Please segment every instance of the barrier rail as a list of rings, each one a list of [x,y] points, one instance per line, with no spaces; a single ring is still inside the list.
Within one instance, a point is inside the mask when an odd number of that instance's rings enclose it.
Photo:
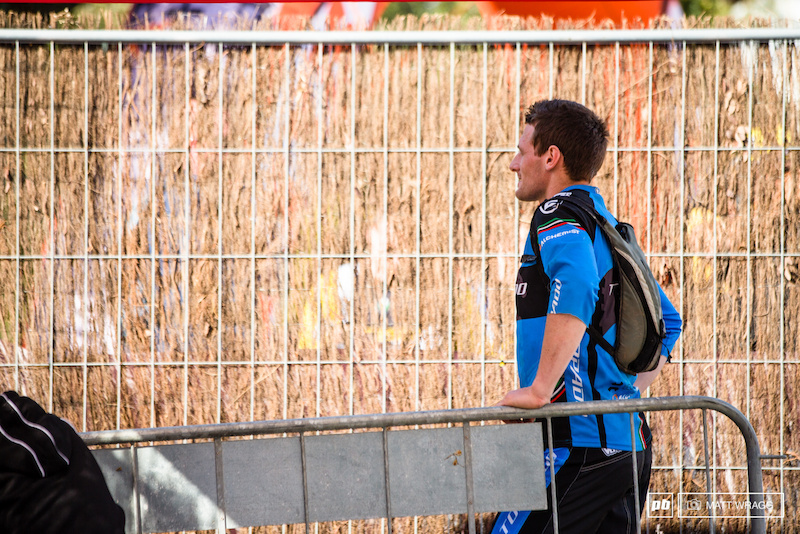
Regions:
[[[763,502],[763,487],[758,440],[752,425],[736,407],[711,397],[688,396],[551,405],[538,410],[522,410],[502,407],[364,415],[82,433],[88,445],[135,444],[131,449],[105,449],[94,451],[116,498],[129,506],[128,532],[155,532],[167,530],[218,529],[256,525],[229,520],[228,513],[236,509],[241,517],[283,522],[304,522],[308,531],[309,522],[386,516],[390,534],[392,517],[467,512],[469,533],[475,533],[475,513],[503,509],[546,509],[543,469],[540,462],[542,446],[540,423],[472,428],[475,422],[537,418],[545,424],[547,435],[552,435],[552,418],[588,414],[631,413],[633,443],[633,418],[637,412],[702,409],[705,424],[707,409],[726,415],[740,429],[746,445],[749,502]],[[261,495],[258,504],[251,502],[258,497],[253,488],[238,489],[224,484],[225,471],[236,465],[236,477],[255,473],[255,463],[265,466],[257,472],[261,491],[272,491],[270,500]],[[766,533],[765,511],[757,507],[748,511],[753,534]],[[222,438],[298,432],[299,437],[263,440],[223,442]],[[214,443],[193,443],[165,447],[135,447],[137,443],[187,440],[212,438]],[[388,432],[389,428],[435,424],[462,424],[462,432],[455,428],[420,429]],[[196,487],[181,478],[193,474],[206,479],[200,483],[217,502],[196,492]],[[355,429],[383,429],[379,432],[312,436],[308,433]],[[163,479],[142,490],[147,475]],[[504,483],[493,494],[491,486],[492,477]],[[168,517],[170,509],[184,515],[176,521]],[[450,491],[460,483],[466,486],[463,494]],[[207,510],[204,516],[189,513],[194,508]],[[252,448],[270,446],[270,455]],[[463,467],[446,472],[445,463]],[[634,485],[638,468],[633,454]],[[556,508],[553,520],[558,533],[558,512]],[[165,460],[178,468],[178,473],[164,464]],[[171,489],[158,484],[171,479]],[[157,499],[173,500],[171,508]],[[705,457],[708,474],[709,453],[706,445]],[[231,495],[250,502],[233,502]],[[376,488],[383,495],[375,501]],[[713,513],[709,531],[714,532]],[[213,462],[215,469],[209,470],[207,462]],[[302,473],[291,471],[297,465]],[[507,472],[498,474],[505,464]],[[426,485],[426,479],[437,483]]]
[[[744,28],[738,29],[579,30],[453,31],[329,31],[322,32],[290,31],[190,30],[181,31],[135,30],[88,30],[10,29],[0,30],[0,41],[10,42],[47,43],[51,42],[103,44],[107,43],[170,44],[199,43],[254,44],[292,45],[299,44],[395,44],[400,45],[433,44],[500,44],[513,43],[544,44],[606,44],[638,42],[662,43],[683,42],[695,43],[753,41],[792,40],[800,38],[800,28]]]

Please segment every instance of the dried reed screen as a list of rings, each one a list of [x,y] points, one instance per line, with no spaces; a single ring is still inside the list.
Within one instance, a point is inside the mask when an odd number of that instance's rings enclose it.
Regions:
[[[800,51],[796,41],[573,45],[251,45],[3,44],[0,48],[0,311],[0,380],[88,430],[467,407],[491,405],[515,385],[514,284],[520,249],[534,206],[514,202],[515,176],[508,170],[526,105],[553,96],[581,101],[607,119],[612,135],[608,156],[595,182],[619,217],[634,224],[659,280],[684,317],[685,331],[652,395],[708,394],[733,403],[752,419],[764,452],[789,455],[788,462],[765,461],[765,491],[785,491],[787,520],[770,520],[770,528],[794,533],[798,481],[798,312],[800,308],[800,208],[797,183],[800,166]],[[653,492],[704,491],[703,439],[700,413],[651,415],[656,442]],[[711,419],[712,480],[719,490],[746,491],[743,444],[737,429],[721,417]]]

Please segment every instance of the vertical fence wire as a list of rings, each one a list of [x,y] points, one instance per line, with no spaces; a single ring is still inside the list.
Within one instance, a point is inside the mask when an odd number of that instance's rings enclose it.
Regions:
[[[415,340],[420,340],[420,321],[421,315],[420,311],[421,249],[421,182],[422,176],[421,167],[422,163],[421,154],[421,132],[423,63],[422,44],[417,42],[416,49],[416,78],[417,82],[416,93],[415,138],[415,184],[414,193],[415,197],[414,224],[415,276],[414,275],[415,292],[414,317],[414,328]],[[415,342],[414,347],[414,410],[418,412],[421,408],[420,389],[420,342]],[[419,526],[419,519],[415,516],[413,520],[413,534],[418,534]]]
[[[788,72],[789,41],[784,40],[783,45],[782,82],[781,98],[782,102],[781,117],[781,138],[779,142],[781,149],[780,212],[779,262],[780,296],[779,318],[780,322],[779,333],[779,348],[780,352],[779,361],[779,391],[786,391],[785,368],[786,347],[785,328],[786,285],[785,274],[787,268],[786,243],[786,178],[787,132],[787,104],[790,82]],[[785,429],[785,405],[788,399],[784,396],[781,400],[779,408],[779,429]],[[781,462],[778,468],[779,474],[780,487],[783,491],[785,478],[784,462]],[[778,454],[785,455],[784,431],[780,431],[778,441],[779,447]],[[785,519],[781,516],[781,531],[784,527]]]
[[[118,88],[118,114],[117,118],[118,122],[117,142],[118,146],[118,158],[116,170],[117,186],[117,214],[117,230],[116,234],[117,244],[117,269],[116,286],[117,298],[115,339],[117,372],[116,377],[116,427],[121,429],[122,407],[122,377],[123,373],[122,362],[123,358],[122,335],[122,280],[123,258],[123,236],[122,181],[124,156],[122,119],[123,111],[123,93],[122,60],[123,52],[122,43],[119,43],[117,48]]]
[[[158,71],[157,66],[156,43],[154,42],[151,49],[152,55],[151,129],[150,156],[151,160],[150,189],[150,227],[152,234],[148,237],[150,254],[150,277],[151,291],[148,306],[150,312],[149,329],[150,357],[151,385],[151,426],[156,426],[156,350],[157,350],[155,341],[158,330],[156,326],[157,286],[156,282],[159,262],[158,258],[159,254],[157,242],[157,211],[156,182],[160,175],[157,138],[158,101],[157,82]]]
[[[280,297],[281,301],[282,323],[281,371],[282,385],[281,414],[284,419],[288,417],[288,392],[289,378],[288,373],[289,363],[288,359],[289,347],[289,260],[290,247],[289,208],[290,155],[290,136],[291,114],[290,83],[291,49],[288,42],[283,47],[284,54],[281,97],[277,100],[284,105],[283,118],[282,152],[284,165],[282,198],[283,218],[283,227],[281,249],[281,269],[279,269],[281,280]],[[307,517],[307,503],[306,486],[304,480],[304,498],[305,532],[308,534]],[[281,533],[285,534],[289,531],[287,525],[281,525]],[[304,447],[304,436],[300,433],[301,447]],[[305,458],[303,449],[303,470],[305,473]],[[280,105],[277,112],[280,113]]]
[[[387,375],[388,371],[387,364],[389,339],[387,329],[388,317],[390,310],[390,303],[387,280],[389,267],[388,256],[388,235],[381,242],[379,253],[380,261],[384,267],[382,269],[381,291],[379,299],[380,306],[381,348],[382,371],[381,375],[381,409],[384,414],[387,410],[388,395],[387,382]],[[383,43],[383,113],[382,150],[383,186],[381,204],[381,230],[388,234],[388,206],[389,166],[388,137],[389,115],[389,44]],[[391,534],[391,520],[389,520],[389,530]],[[378,244],[373,243],[373,248]]]
[[[316,84],[317,146],[316,194],[316,246],[317,256],[315,261],[316,265],[316,328],[315,339],[316,349],[315,353],[316,359],[315,365],[316,377],[316,400],[315,413],[318,418],[321,413],[321,389],[322,372],[321,365],[323,332],[322,313],[322,294],[323,290],[322,281],[323,276],[322,259],[322,194],[322,180],[323,154],[322,150],[323,140],[323,121],[322,117],[323,109],[322,98],[323,94],[322,83],[323,55],[323,44],[318,44],[317,49],[317,62],[316,69],[317,73]]]
[[[21,254],[20,231],[20,200],[21,154],[20,121],[21,112],[20,107],[20,54],[19,41],[15,41],[14,45],[15,59],[15,187],[15,223],[17,230],[15,238],[15,285],[14,338],[14,386],[16,390],[20,391],[20,273],[21,265],[20,258]]]
[[[82,362],[83,387],[82,392],[82,419],[81,426],[85,432],[87,428],[88,384],[89,379],[88,366],[88,350],[90,334],[90,326],[91,322],[89,310],[89,187],[89,144],[88,131],[89,99],[88,95],[89,91],[89,52],[88,43],[85,42],[83,47],[84,55],[84,90],[83,111],[84,115],[83,128],[84,161],[83,172],[84,176],[83,205],[83,245],[84,249],[83,266],[83,289],[80,308],[75,311],[79,314],[76,319],[83,323],[83,332],[78,332],[79,339],[83,341]]]
[[[284,241],[282,245],[283,256],[282,260],[283,274],[282,280],[283,286],[281,291],[283,319],[282,376],[283,393],[282,397],[282,415],[284,419],[288,417],[288,388],[289,378],[288,374],[289,362],[289,304],[290,262],[289,257],[291,240],[289,211],[290,207],[289,200],[290,167],[291,163],[290,142],[291,108],[290,88],[291,74],[290,70],[292,56],[290,46],[287,42],[284,46],[285,57],[284,62],[283,95],[282,101],[285,107],[283,144],[284,160],[283,217]]]
[[[521,45],[518,41],[515,45],[515,74],[514,127],[514,146],[518,147],[522,119],[521,114],[522,107],[521,96]],[[513,250],[515,253],[516,257],[521,257],[524,251],[520,245],[521,240],[520,207],[520,202],[515,196],[513,200],[514,219],[513,217],[514,229],[513,235],[514,237]],[[513,353],[510,360],[514,362],[513,383],[513,388],[519,388],[518,365],[517,356],[518,342],[516,334],[513,337]]]
[[[646,190],[647,194],[646,207],[647,234],[646,255],[649,261],[652,256],[652,238],[653,188],[652,180],[653,168],[653,145],[652,134],[653,112],[653,86],[655,82],[654,77],[654,57],[653,42],[650,40],[648,50],[647,106],[646,159]]]
[[[182,275],[181,286],[183,294],[182,324],[183,330],[183,376],[182,391],[183,405],[182,409],[183,425],[188,424],[190,345],[189,341],[190,331],[189,323],[190,297],[190,285],[189,281],[191,269],[190,257],[191,253],[191,171],[191,153],[193,140],[191,132],[190,97],[191,93],[190,72],[191,58],[189,44],[185,42],[184,49],[184,147],[184,200],[183,212],[184,220],[183,237],[181,241],[181,271]]]
[[[748,71],[748,121],[746,154],[747,158],[747,182],[746,191],[747,203],[745,220],[746,224],[746,319],[745,347],[746,361],[745,416],[750,417],[750,388],[752,368],[752,345],[751,332],[753,324],[752,309],[754,294],[752,284],[752,278],[754,269],[753,262],[752,229],[751,221],[753,196],[752,185],[753,177],[752,168],[753,146],[753,128],[754,98],[753,94],[754,84],[754,71],[757,65],[758,49],[755,41],[749,41],[748,46],[748,56],[749,60]]]
[[[586,83],[587,61],[587,44],[584,40],[581,44],[580,67],[580,103],[586,106]]]
[[[680,179],[680,190],[681,206],[685,206],[686,192],[686,168],[688,153],[686,149],[686,108],[687,86],[687,44],[684,40],[681,47],[681,101],[680,124],[680,145],[678,149],[678,160]],[[679,306],[678,310],[682,317],[686,317],[686,247],[687,243],[686,236],[686,230],[685,209],[680,209],[680,235],[679,246],[680,254],[679,279]],[[678,484],[682,484],[681,477],[685,467],[685,443],[681,435],[684,422],[683,411],[680,411],[678,416],[679,426],[675,429],[679,452],[678,470],[675,474],[675,478]],[[685,392],[684,380],[685,376],[684,354],[684,343],[679,339],[678,343],[679,349],[678,357],[679,395],[683,396]]]
[[[489,300],[487,294],[487,198],[487,125],[488,103],[488,44],[483,42],[482,53],[482,108],[481,147],[481,195],[482,199],[481,218],[481,256],[480,279],[480,301],[479,305],[480,323],[480,373],[481,379],[480,396],[480,406],[486,406],[486,334],[489,317]]]
[[[555,68],[554,63],[555,61],[554,44],[555,43],[551,42],[548,44],[549,62],[549,83],[548,98],[550,99],[554,98],[555,88]]]
[[[416,47],[417,66],[416,73],[417,85],[416,89],[415,146],[415,208],[414,212],[415,224],[414,228],[415,272],[415,285],[414,332],[416,341],[420,339],[420,303],[421,255],[421,180],[422,176],[421,167],[422,163],[421,154],[421,125],[422,103],[422,67],[423,63],[422,44],[418,43]],[[420,343],[416,342],[414,346],[414,408],[416,412],[421,409],[420,400]],[[415,533],[417,523],[415,519]]]
[[[349,233],[349,257],[352,285],[352,291],[348,308],[349,348],[349,395],[350,401],[349,410],[351,414],[355,412],[355,356],[356,352],[355,341],[355,323],[356,285],[357,266],[355,257],[356,253],[355,242],[356,237],[355,228],[356,182],[356,158],[355,143],[356,121],[355,109],[356,81],[356,44],[352,43],[350,47],[350,81],[349,102],[350,106],[349,127],[350,151],[349,196],[348,225]]]
[[[614,44],[614,53],[615,73],[614,84],[615,88],[614,95],[614,124],[613,147],[613,209],[615,214],[618,213],[619,203],[619,137],[619,106],[620,100],[619,96],[620,92],[620,46],[618,42]]]
[[[250,337],[249,341],[250,359],[250,411],[249,416],[251,421],[255,420],[255,413],[256,363],[255,351],[256,353],[255,335],[257,322],[256,303],[257,294],[256,287],[256,263],[255,256],[256,252],[255,237],[257,230],[257,200],[256,196],[257,180],[257,154],[256,150],[257,142],[257,69],[257,50],[256,43],[252,43],[251,50],[251,67],[252,72],[251,123],[251,170],[250,221],[250,241],[249,245],[250,255],[249,263],[250,269],[250,290],[249,297],[250,319]]]
[[[223,228],[224,182],[224,161],[223,150],[224,138],[223,134],[225,117],[224,110],[224,52],[223,43],[219,42],[216,53],[218,60],[218,149],[218,169],[217,184],[218,188],[217,211],[217,304],[217,330],[216,334],[217,344],[216,364],[217,376],[216,422],[221,422],[222,408],[222,393],[223,359],[222,353],[223,349],[222,338],[223,322],[222,324],[224,278],[223,273],[224,268],[223,255],[224,251],[223,242]]]
[[[713,375],[712,396],[717,397],[719,376],[718,351],[718,297],[719,249],[718,220],[719,209],[718,200],[719,175],[720,140],[719,131],[720,118],[719,107],[720,76],[720,41],[715,41],[715,74],[714,117],[713,172],[713,219],[714,223],[713,236],[713,246],[712,291],[711,295],[712,303],[712,349]],[[712,425],[712,460],[716,466],[716,424]],[[713,480],[712,491],[716,489],[716,480]]]
[[[454,342],[453,337],[453,318],[454,268],[455,261],[454,254],[454,227],[453,223],[454,215],[454,168],[455,134],[455,44],[451,43],[449,47],[449,96],[448,105],[449,111],[448,166],[448,244],[447,252],[448,264],[447,270],[448,274],[447,309],[447,335],[448,339],[447,350],[447,409],[453,408],[452,402],[453,380],[452,374]]]
[[[711,461],[709,453],[708,432],[708,421],[707,410],[703,408],[702,413],[703,441],[704,461],[707,499],[711,495],[711,502],[716,502],[716,494],[714,489],[716,485],[712,478],[710,465]],[[709,533],[714,534],[715,532],[714,506],[709,509]]]
[[[55,356],[54,352],[55,336],[55,263],[55,182],[55,76],[54,72],[55,54],[55,43],[51,40],[49,48],[49,90],[50,94],[49,111],[50,140],[49,155],[50,162],[49,185],[49,222],[48,273],[50,282],[48,340],[48,368],[49,373],[48,410],[52,413],[54,404],[54,388]]]

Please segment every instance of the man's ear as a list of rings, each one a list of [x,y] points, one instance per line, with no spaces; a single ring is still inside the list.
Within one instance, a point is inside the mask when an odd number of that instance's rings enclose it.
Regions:
[[[550,145],[546,151],[544,164],[547,170],[552,170],[563,160],[563,156],[558,147],[554,145]]]

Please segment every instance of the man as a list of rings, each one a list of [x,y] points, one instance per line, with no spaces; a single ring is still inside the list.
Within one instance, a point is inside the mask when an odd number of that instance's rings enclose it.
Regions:
[[[609,244],[591,215],[559,201],[559,196],[580,196],[592,203],[597,211],[615,225],[616,221],[591,181],[603,163],[609,134],[603,121],[587,108],[572,101],[554,100],[538,102],[529,108],[517,152],[509,168],[519,176],[515,196],[522,201],[542,201],[534,215],[516,284],[518,365],[521,388],[507,393],[498,405],[535,409],[549,403],[638,398],[660,371],[681,331],[681,318],[661,290],[666,337],[658,367],[653,371],[632,376],[621,371],[610,356],[586,332],[587,325],[596,324],[613,347],[616,319],[614,310],[615,288]],[[636,533],[630,414],[595,415],[553,419],[553,432],[559,529],[560,533]],[[505,512],[499,515],[492,533],[501,534],[553,532],[552,503],[546,512]],[[651,456],[649,429],[641,414],[636,419],[636,448],[640,494],[640,513],[649,483]],[[538,239],[542,266],[538,266],[531,240]],[[550,469],[544,471],[549,488]]]
[[[8,534],[122,534],[125,530],[125,517],[122,508],[115,503],[96,461],[87,447],[69,423],[52,414],[48,414],[32,399],[20,396],[15,391],[0,393],[0,532]]]

